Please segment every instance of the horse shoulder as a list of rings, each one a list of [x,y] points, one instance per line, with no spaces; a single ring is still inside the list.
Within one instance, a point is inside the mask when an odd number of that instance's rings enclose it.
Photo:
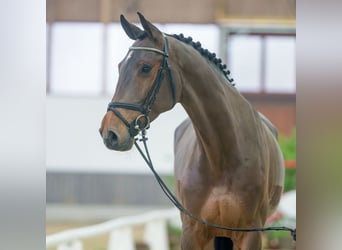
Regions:
[[[175,160],[174,164],[175,172],[176,177],[181,177],[184,172],[186,168],[190,165],[199,157],[199,153],[197,149],[197,140],[193,126],[191,120],[188,118],[179,125],[176,129],[174,136],[174,152]]]
[[[174,151],[176,151],[176,147],[182,138],[185,132],[191,125],[191,120],[188,118],[187,117],[176,129],[174,135]]]

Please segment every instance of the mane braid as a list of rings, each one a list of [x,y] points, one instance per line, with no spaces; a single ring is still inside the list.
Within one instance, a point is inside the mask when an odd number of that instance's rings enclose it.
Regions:
[[[227,65],[223,64],[221,59],[216,57],[216,53],[212,53],[208,50],[201,47],[201,43],[199,42],[194,42],[192,38],[193,37],[184,37],[183,33],[178,35],[176,34],[168,35],[180,41],[190,45],[199,52],[202,56],[206,57],[209,61],[213,62],[217,68],[221,71],[232,86],[235,86],[235,83],[233,83],[234,79],[229,77],[231,71],[227,70],[226,71]]]

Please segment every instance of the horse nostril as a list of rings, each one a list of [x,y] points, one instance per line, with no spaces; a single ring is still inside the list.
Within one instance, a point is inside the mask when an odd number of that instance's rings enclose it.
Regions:
[[[118,142],[118,138],[116,134],[117,133],[115,133],[112,131],[108,131],[108,136],[107,141],[113,146],[117,144]]]
[[[108,149],[120,151],[124,151],[129,150],[132,146],[134,141],[133,140],[127,133],[125,138],[125,134],[123,135],[122,135],[114,131],[108,130],[104,131],[103,132],[103,142]]]

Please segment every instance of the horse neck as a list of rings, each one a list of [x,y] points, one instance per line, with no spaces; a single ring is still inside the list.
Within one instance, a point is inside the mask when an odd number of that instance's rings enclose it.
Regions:
[[[211,166],[215,166],[220,167],[228,165],[235,166],[241,157],[241,138],[245,136],[244,133],[251,133],[252,129],[250,125],[245,124],[245,119],[242,115],[247,116],[252,113],[253,118],[256,112],[240,94],[226,81],[224,77],[213,65],[209,65],[207,60],[201,56],[198,57],[194,56],[191,62],[182,62],[183,68],[187,64],[189,68],[183,70],[182,81],[182,97],[180,101],[191,119],[199,142],[209,161]]]

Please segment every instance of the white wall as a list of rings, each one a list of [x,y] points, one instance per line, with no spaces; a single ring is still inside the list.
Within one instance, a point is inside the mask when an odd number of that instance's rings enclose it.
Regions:
[[[108,150],[104,145],[98,131],[102,118],[105,114],[107,105],[110,100],[110,97],[62,97],[48,96],[46,102],[46,159],[47,171],[51,170],[56,171],[118,172],[123,173],[144,173],[151,172],[135,148],[128,152],[119,152]],[[182,107],[178,104],[173,110],[161,115],[151,124],[151,128],[148,131],[148,143],[153,162],[158,172],[163,173],[173,173],[173,137],[174,129],[185,119],[186,114]]]

